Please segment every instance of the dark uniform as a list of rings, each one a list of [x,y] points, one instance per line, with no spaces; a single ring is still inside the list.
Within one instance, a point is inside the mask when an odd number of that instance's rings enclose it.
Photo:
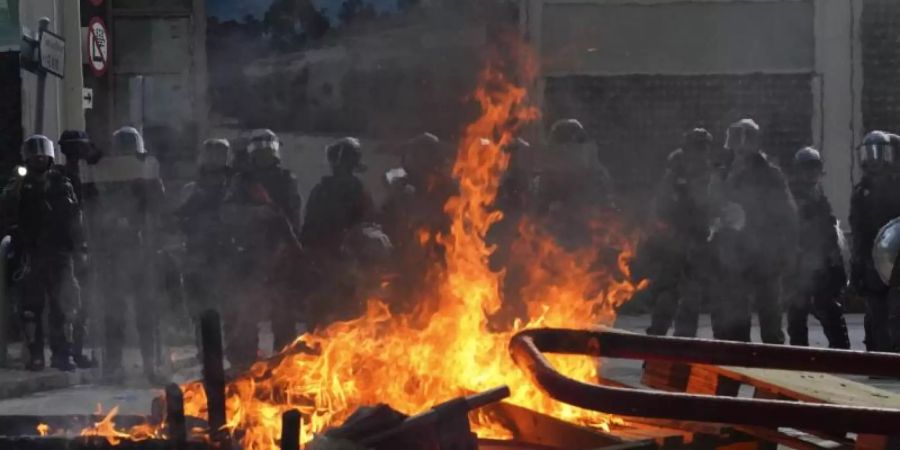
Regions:
[[[643,246],[648,254],[640,256],[644,259],[651,259],[650,290],[656,301],[647,333],[651,335],[665,335],[675,321],[675,336],[686,337],[695,337],[697,332],[699,312],[705,289],[708,265],[708,201],[707,197],[710,174],[709,155],[712,137],[705,129],[695,129],[685,134],[685,147],[670,153],[667,168],[655,200],[654,210],[655,221],[651,234]]]
[[[70,180],[79,203],[83,210],[88,210],[90,202],[97,200],[97,189],[93,182],[82,182],[80,165],[82,161],[91,166],[96,165],[101,159],[103,154],[92,142],[86,132],[78,130],[67,130],[62,133],[59,143],[60,149],[65,156],[65,165],[61,167],[66,177]],[[95,363],[82,352],[87,338],[85,332],[93,334],[97,330],[95,318],[100,316],[99,311],[101,310],[94,300],[97,289],[95,285],[95,271],[92,264],[76,264],[76,277],[81,287],[82,311],[76,322],[73,349],[73,356],[76,364],[81,368],[95,367]],[[86,233],[86,239],[90,241],[89,228]]]
[[[780,286],[782,275],[795,254],[797,214],[796,207],[783,174],[759,149],[759,128],[752,120],[746,119],[730,126],[726,146],[735,153],[733,162],[723,170],[713,173],[710,184],[710,197],[714,213],[709,236],[716,265],[711,284],[712,319],[714,336],[718,339],[750,342],[751,338],[751,310],[754,305],[759,316],[762,342],[772,344],[783,344],[785,340],[783,331]]]
[[[82,262],[86,257],[86,244],[84,238],[82,212],[71,183],[60,170],[52,165],[55,155],[52,141],[43,136],[31,136],[23,145],[23,155],[27,168],[25,177],[14,178],[3,193],[2,206],[3,229],[12,234],[14,248],[20,259],[20,265],[12,280],[21,286],[22,298],[18,309],[23,323],[29,355],[26,367],[30,370],[44,369],[44,337],[43,316],[44,308],[48,307],[49,340],[52,353],[51,366],[63,370],[75,369],[72,361],[73,353],[75,340],[84,330],[78,330],[84,323],[78,320],[81,311],[80,287],[75,277],[75,261]]]
[[[309,310],[308,325],[313,328],[341,319],[356,317],[361,311],[361,300],[358,296],[352,277],[348,277],[348,264],[351,260],[345,253],[344,245],[350,232],[374,217],[374,203],[370,193],[355,173],[366,170],[361,161],[362,155],[359,141],[354,138],[344,138],[328,146],[325,152],[333,173],[324,177],[312,190],[307,205],[304,223],[300,237],[313,272],[319,275],[313,289],[317,294],[312,296],[308,302]]]
[[[224,140],[209,140],[204,143],[198,163],[198,172],[194,181],[186,186],[182,201],[174,213],[185,239],[186,261],[183,277],[183,284],[189,300],[189,313],[196,322],[204,310],[219,307],[224,295],[223,289],[226,265],[231,259],[232,248],[230,235],[221,220],[220,212],[231,177],[231,172],[227,166],[229,143]]]
[[[448,200],[459,193],[458,186],[452,176],[453,153],[433,135],[427,133],[407,142],[402,149],[403,167],[391,170],[386,175],[389,188],[389,194],[380,212],[378,221],[395,246],[395,263],[393,288],[394,292],[390,297],[395,303],[394,307],[401,310],[413,308],[417,299],[428,293],[430,288],[436,285],[430,277],[435,274],[433,268],[444,264],[444,247],[437,237],[449,235],[451,221],[443,209]]]
[[[549,145],[537,154],[537,167],[530,186],[532,206],[530,210],[543,229],[551,234],[562,247],[569,249],[577,249],[591,244],[591,222],[616,209],[612,180],[607,169],[600,163],[595,145],[589,138],[581,123],[573,118],[557,121],[551,128]]]
[[[486,236],[486,243],[496,248],[489,258],[491,270],[496,272],[505,271],[502,286],[502,306],[490,319],[490,325],[497,329],[507,329],[517,319],[527,319],[527,309],[522,299],[522,289],[527,281],[528,265],[529,261],[516,256],[520,249],[517,244],[522,242],[521,229],[530,214],[533,203],[530,190],[533,173],[526,164],[531,148],[530,143],[518,137],[503,149],[510,155],[509,166],[501,181],[494,204],[495,208],[503,214],[502,218],[491,227]]]
[[[799,223],[797,240],[799,248],[796,262],[790,270],[790,284],[786,284],[788,312],[788,331],[791,345],[809,346],[807,322],[811,311],[822,325],[831,348],[849,349],[850,345],[847,328],[840,299],[846,285],[847,280],[841,248],[838,224],[830,204],[821,187],[822,162],[818,151],[807,147],[796,154],[790,187],[798,208]]]
[[[246,365],[255,362],[259,348],[258,325],[266,316],[271,318],[276,349],[280,348],[295,339],[295,305],[291,304],[295,294],[290,293],[290,264],[299,258],[300,246],[296,231],[300,229],[300,214],[302,203],[296,179],[290,171],[280,166],[280,143],[276,135],[269,130],[256,130],[251,137],[249,147],[250,165],[246,170],[235,175],[224,202],[223,216],[237,247],[236,253],[226,289],[231,295],[224,312],[226,327],[226,345],[229,359],[233,365]]]
[[[888,287],[879,277],[872,260],[872,244],[879,229],[900,214],[900,172],[897,168],[896,159],[900,154],[889,134],[875,131],[869,134],[859,152],[864,174],[862,178],[854,188],[851,199],[850,224],[853,236],[851,274],[851,287],[865,299],[867,307],[865,319],[865,344],[868,351],[900,351],[900,330],[892,332],[900,323],[891,323],[890,317],[892,304],[888,300]]]
[[[153,159],[149,158],[140,133],[132,127],[123,127],[113,135],[114,154],[137,159],[132,172],[120,180],[97,183],[98,197],[91,215],[98,238],[96,254],[99,275],[98,280],[105,307],[105,335],[106,345],[103,366],[105,375],[115,382],[124,376],[122,361],[127,327],[130,321],[137,328],[144,373],[151,382],[159,381],[156,372],[161,352],[159,330],[160,301],[157,288],[159,240],[159,223],[164,205],[166,193]],[[133,314],[130,318],[126,312],[129,308]]]

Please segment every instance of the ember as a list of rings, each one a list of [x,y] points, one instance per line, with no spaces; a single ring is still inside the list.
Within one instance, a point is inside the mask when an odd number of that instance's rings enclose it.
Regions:
[[[337,323],[298,338],[293,346],[318,349],[317,355],[285,349],[285,357],[258,364],[228,387],[228,427],[247,449],[275,449],[280,438],[281,413],[298,408],[304,415],[302,436],[305,442],[328,427],[338,425],[359,406],[386,402],[406,414],[426,410],[440,400],[505,385],[512,387],[510,402],[578,423],[605,428],[616,418],[556,403],[536,389],[506,354],[510,337],[521,328],[550,325],[589,327],[612,321],[614,308],[628,299],[637,287],[594,265],[598,249],[593,247],[573,252],[561,249],[535,225],[522,225],[534,266],[523,290],[529,319],[501,332],[488,330],[488,317],[502,306],[500,291],[503,274],[491,271],[487,261],[493,250],[485,241],[485,234],[503,215],[491,208],[510,157],[502,149],[515,139],[520,126],[539,117],[536,110],[527,106],[527,90],[493,64],[489,64],[473,97],[481,106],[481,117],[469,125],[459,144],[454,171],[461,193],[444,206],[453,223],[449,235],[434,236],[446,246],[445,267],[433,267],[439,281],[434,297],[420,299],[416,313],[395,316],[381,299],[371,299],[364,315],[358,319]],[[588,380],[596,377],[596,361],[586,358],[554,360],[568,376]],[[621,269],[627,273],[630,242],[597,224],[595,244],[625,249],[620,257]],[[185,386],[185,406],[187,415],[206,417],[206,397],[200,384]],[[511,433],[485,415],[472,416],[475,431],[482,437],[509,437]]]

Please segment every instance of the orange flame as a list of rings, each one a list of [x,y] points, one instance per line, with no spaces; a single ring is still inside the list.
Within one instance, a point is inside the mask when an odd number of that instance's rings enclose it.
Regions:
[[[39,434],[39,436],[44,437],[48,436],[50,432],[50,428],[48,424],[42,423],[40,423],[36,428],[36,430]]]
[[[123,440],[140,441],[151,439],[163,438],[161,427],[148,424],[141,424],[134,426],[128,430],[117,429],[114,420],[118,412],[118,406],[115,406],[107,413],[102,420],[82,430],[80,434],[85,437],[98,437],[105,438],[109,444],[115,446],[120,444]],[[98,404],[96,413],[102,416],[102,405]],[[38,430],[40,433],[40,425]]]
[[[93,426],[82,430],[81,436],[90,437],[102,437],[106,439],[110,445],[117,445],[123,440],[132,438],[129,434],[115,429],[114,418],[118,413],[118,406],[112,408],[109,412],[100,422],[96,422]]]
[[[587,327],[610,323],[616,307],[630,298],[637,287],[595,266],[597,247],[573,252],[560,248],[536,223],[523,223],[517,259],[532,262],[522,294],[530,319],[500,333],[488,329],[488,317],[502,307],[501,288],[503,273],[492,272],[487,261],[493,250],[485,241],[485,234],[503,215],[492,207],[510,158],[502,149],[513,141],[520,125],[538,118],[537,110],[525,106],[528,92],[492,66],[482,72],[480,84],[472,97],[480,103],[481,117],[467,127],[460,142],[454,172],[461,192],[444,206],[453,223],[448,235],[431,233],[431,237],[445,246],[445,267],[435,268],[437,284],[432,297],[419,299],[418,314],[392,315],[385,303],[372,298],[363,317],[335,324],[300,337],[295,343],[318,349],[320,354],[292,353],[272,363],[259,363],[227,388],[228,430],[241,432],[242,445],[249,450],[278,449],[282,412],[297,408],[305,415],[301,439],[305,442],[328,427],[338,425],[359,406],[384,402],[407,414],[431,408],[436,402],[506,384],[513,390],[510,402],[577,423],[605,428],[614,418],[564,405],[545,396],[517,369],[506,351],[510,337],[522,327],[550,326]],[[619,246],[620,271],[627,272],[630,242],[613,231],[597,225],[594,246]],[[553,360],[565,374],[584,380],[596,378],[597,363],[586,357]],[[184,387],[186,414],[206,417],[206,398],[201,385],[196,383]],[[482,414],[473,417],[475,429],[482,436],[507,437],[511,434]],[[425,310],[429,313],[424,324],[418,325]]]

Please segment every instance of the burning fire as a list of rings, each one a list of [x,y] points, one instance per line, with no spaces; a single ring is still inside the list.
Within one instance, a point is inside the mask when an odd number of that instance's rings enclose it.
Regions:
[[[438,267],[433,297],[419,299],[420,309],[411,315],[393,315],[379,299],[370,300],[364,316],[351,321],[337,323],[298,338],[296,343],[320,350],[317,355],[286,349],[282,357],[256,364],[248,373],[227,386],[228,425],[247,449],[275,449],[280,438],[281,413],[298,408],[304,415],[303,442],[330,426],[338,425],[359,406],[384,402],[408,414],[421,411],[440,401],[506,384],[513,390],[509,402],[580,424],[606,428],[614,418],[554,402],[536,389],[506,354],[510,337],[521,328],[544,326],[589,327],[611,323],[617,306],[628,300],[637,287],[607,269],[595,267],[599,246],[619,248],[619,271],[626,274],[630,250],[628,239],[596,222],[593,246],[573,252],[560,248],[535,222],[523,222],[520,227],[522,237],[514,250],[516,260],[529,263],[521,294],[530,318],[501,332],[489,330],[488,318],[502,307],[501,289],[505,274],[490,271],[488,259],[494,249],[484,241],[488,230],[503,216],[492,207],[510,158],[503,148],[514,141],[520,125],[538,118],[537,110],[527,107],[527,91],[491,65],[481,74],[481,82],[473,97],[481,104],[482,116],[468,127],[460,143],[454,171],[461,193],[446,204],[445,211],[453,221],[449,235],[419,234],[436,239],[446,247],[445,267]],[[585,380],[596,378],[597,362],[587,358],[557,358],[553,361],[564,374]],[[200,383],[185,386],[186,414],[205,418],[206,398]],[[477,432],[482,436],[503,437],[511,433],[485,415],[473,418]]]
[[[120,444],[123,440],[140,441],[149,439],[160,438],[162,430],[159,427],[147,424],[136,425],[126,432],[116,429],[114,420],[119,411],[117,406],[111,409],[99,422],[94,423],[94,425],[86,428],[81,431],[81,436],[88,437],[96,437],[105,438],[109,444],[114,446]],[[103,415],[103,410],[102,405],[97,404],[97,415]],[[45,436],[39,425],[38,431],[41,432],[41,436]]]

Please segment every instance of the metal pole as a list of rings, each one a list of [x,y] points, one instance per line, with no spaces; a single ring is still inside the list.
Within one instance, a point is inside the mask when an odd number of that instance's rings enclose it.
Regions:
[[[282,416],[281,450],[301,450],[300,441],[301,413],[295,409],[285,412]]]
[[[201,338],[204,388],[207,396],[210,437],[215,441],[221,440],[224,436],[224,428],[226,421],[225,388],[224,357],[221,322],[218,313],[213,310],[208,310],[201,315]]]
[[[185,447],[187,440],[187,436],[186,423],[182,391],[177,384],[170,384],[165,388],[166,404],[166,423],[167,433],[175,448],[180,450]]]
[[[46,92],[45,94],[47,74],[40,66],[40,61],[41,57],[40,50],[40,41],[42,32],[48,31],[51,21],[48,17],[43,17],[39,19],[38,28],[38,37],[37,35],[38,46],[37,57],[38,55],[37,70],[37,86],[35,112],[35,119],[34,134],[43,134],[45,103]]]

